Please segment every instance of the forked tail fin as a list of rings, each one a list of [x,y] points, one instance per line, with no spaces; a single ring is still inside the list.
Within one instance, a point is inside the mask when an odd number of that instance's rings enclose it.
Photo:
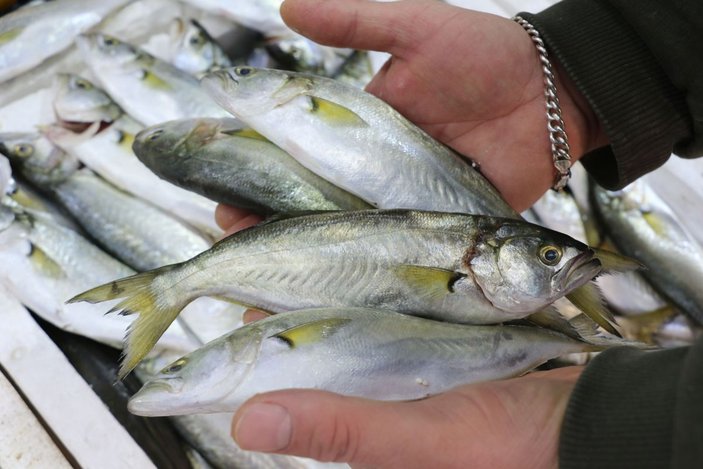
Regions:
[[[139,314],[129,327],[125,339],[123,357],[118,375],[119,380],[124,378],[149,352],[185,306],[194,299],[184,295],[174,296],[172,292],[177,289],[162,290],[155,288],[154,282],[167,268],[164,267],[110,282],[82,293],[70,299],[68,303],[84,301],[91,303],[97,303],[121,298],[125,298],[105,314],[116,312],[123,315]],[[175,266],[167,266],[169,270]]]

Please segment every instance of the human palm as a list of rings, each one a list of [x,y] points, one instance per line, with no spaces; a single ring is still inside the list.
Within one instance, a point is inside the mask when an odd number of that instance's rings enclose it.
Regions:
[[[503,469],[556,468],[559,431],[568,400],[582,367],[569,367],[507,380],[467,385],[424,400],[404,402],[383,402],[342,396],[316,390],[286,390],[257,395],[242,406],[234,416],[233,437],[243,449],[256,450],[309,457],[323,461],[348,462],[354,467],[406,468],[425,468],[429,467],[491,469],[498,467]]]
[[[433,136],[479,164],[482,172],[499,190],[509,203],[519,210],[526,208],[552,185],[554,173],[547,131],[543,85],[543,75],[536,48],[527,34],[517,23],[497,16],[464,9],[430,0],[405,0],[401,2],[382,3],[364,0],[340,1],[287,0],[281,10],[282,16],[291,27],[314,40],[329,45],[389,52],[391,57],[367,88]],[[582,97],[557,74],[560,101],[574,159],[603,142],[597,122]]]

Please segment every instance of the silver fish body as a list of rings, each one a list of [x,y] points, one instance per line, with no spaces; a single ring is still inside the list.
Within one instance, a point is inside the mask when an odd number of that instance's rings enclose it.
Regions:
[[[148,416],[234,411],[246,400],[258,393],[289,388],[313,388],[354,396],[384,400],[418,399],[446,391],[462,384],[511,377],[527,372],[547,360],[564,354],[598,349],[591,344],[566,337],[556,332],[534,327],[498,325],[486,326],[464,326],[417,318],[389,311],[362,309],[318,309],[290,312],[252,323],[216,340],[180,359],[164,369],[131,398],[128,405],[130,412]]]
[[[586,246],[561,234],[516,220],[459,214],[397,210],[326,212],[268,222],[234,234],[187,262],[166,267],[98,287],[71,300],[97,302],[118,298],[126,298],[112,310],[140,313],[127,342],[125,372],[138,362],[147,337],[153,341],[187,303],[202,295],[222,297],[273,312],[318,307],[374,307],[460,323],[494,323],[527,316],[587,282],[602,270],[598,254]],[[133,346],[135,339],[142,345]]]
[[[121,189],[146,200],[206,233],[218,237],[222,231],[214,221],[215,203],[195,193],[182,189],[159,178],[136,158],[132,150],[132,144],[137,133],[143,130],[143,126],[124,114],[117,104],[102,90],[83,78],[67,74],[56,79],[53,105],[63,127],[53,126],[44,129],[44,134],[55,144],[78,159],[105,179]],[[90,124],[89,128],[77,134],[72,130],[76,123]],[[105,123],[112,124],[105,127]]]
[[[126,331],[132,321],[128,317],[104,315],[102,311],[91,305],[64,304],[66,300],[97,280],[106,281],[135,273],[134,271],[95,246],[81,235],[54,219],[50,213],[42,211],[35,214],[33,208],[42,202],[33,202],[28,209],[13,202],[14,222],[0,230],[0,257],[3,267],[0,279],[25,305],[45,320],[66,331],[82,335],[114,347],[119,347]],[[161,352],[166,350],[188,352],[198,345],[186,336],[178,324],[173,324],[157,344],[154,351]],[[7,199],[0,207],[7,209]]]
[[[321,178],[308,170],[282,150],[251,129],[243,128],[241,123],[233,119],[194,119],[174,121],[148,128],[137,136],[133,148],[140,160],[161,177],[172,183],[221,203],[242,207],[264,213],[282,212],[286,213],[313,210],[348,210],[370,208],[367,203]]]
[[[144,270],[187,259],[209,247],[209,241],[186,224],[145,202],[116,189],[87,169],[78,169],[78,161],[59,149],[51,146],[45,138],[37,134],[0,135],[0,150],[17,163],[22,173],[32,182],[53,194],[91,236],[124,261],[138,270]]]
[[[687,313],[699,323],[703,322],[703,249],[685,229],[671,210],[644,181],[637,181],[621,191],[610,192],[594,185],[592,189],[592,198],[597,211],[607,229],[609,235],[619,250],[625,254],[641,261],[648,269],[642,273],[660,294],[671,301],[683,312]]]
[[[236,67],[208,75],[202,79],[203,85],[219,104],[290,154],[310,170],[379,208],[406,208],[491,215],[518,218],[518,214],[504,201],[490,183],[451,150],[437,142],[381,100],[352,86],[331,79],[276,70]]]
[[[169,120],[194,117],[227,117],[227,113],[201,90],[195,77],[133,46],[111,37],[100,34],[78,36],[77,41],[91,70],[97,77],[100,84],[127,113],[145,125],[152,125]]]
[[[81,0],[56,0],[42,4],[26,7],[0,17],[0,82],[4,81],[32,68],[47,58],[62,51],[71,45],[76,36],[97,24],[110,12],[128,2],[128,0],[108,0],[87,3]]]

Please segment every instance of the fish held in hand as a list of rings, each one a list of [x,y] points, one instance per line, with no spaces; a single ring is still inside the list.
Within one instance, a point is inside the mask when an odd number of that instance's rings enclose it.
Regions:
[[[291,72],[241,66],[206,75],[201,81],[202,85],[220,105],[287,152],[310,170],[379,208],[399,208],[469,213],[516,218],[520,217],[502,198],[494,187],[457,154],[432,138],[380,99],[353,86],[326,78]]]
[[[169,122],[148,128],[137,135],[133,147],[135,153],[140,160],[160,177],[176,185],[207,197],[218,202],[245,208],[262,213],[295,212],[314,210],[357,210],[371,207],[362,200],[319,177],[301,165],[289,155],[252,129],[244,127],[236,119],[189,119]]]
[[[232,235],[193,259],[94,288],[70,300],[96,302],[125,298],[111,310],[140,314],[127,338],[123,375],[133,368],[185,305],[201,295],[218,296],[272,312],[319,307],[375,307],[452,322],[481,324],[501,322],[527,316],[589,281],[603,270],[598,255],[587,246],[564,235],[522,221],[473,215],[400,210],[326,212],[268,222]]]
[[[169,365],[145,384],[129,401],[128,408],[132,413],[148,416],[234,411],[245,401],[258,393],[290,388],[312,388],[371,399],[390,400],[418,399],[446,391],[459,385],[520,375],[550,359],[569,353],[599,350],[626,342],[601,340],[591,332],[584,332],[581,341],[544,328],[510,325],[457,325],[413,317],[385,310],[340,308],[303,310],[277,315],[251,323],[209,343]]]

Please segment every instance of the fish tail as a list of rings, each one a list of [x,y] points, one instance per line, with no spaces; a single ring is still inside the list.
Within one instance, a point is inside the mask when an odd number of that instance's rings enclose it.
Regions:
[[[595,283],[589,282],[566,295],[567,299],[571,302],[605,330],[610,333],[618,337],[622,336],[614,327],[617,323],[613,315],[606,306],[600,290]]]
[[[68,300],[67,303],[85,302],[92,303],[98,303],[128,296],[133,292],[141,290],[148,287],[152,282],[155,276],[154,271],[149,271],[113,281],[96,287],[79,294]]]
[[[176,266],[168,266],[168,268],[161,268],[108,283],[84,292],[69,300],[69,302],[85,301],[95,303],[121,298],[125,298],[111,309],[106,314],[114,312],[124,315],[138,314],[137,318],[131,323],[127,330],[123,355],[118,376],[119,380],[124,378],[149,352],[185,306],[194,299],[187,296],[174,296],[171,289],[156,288],[153,283],[167,271]]]

